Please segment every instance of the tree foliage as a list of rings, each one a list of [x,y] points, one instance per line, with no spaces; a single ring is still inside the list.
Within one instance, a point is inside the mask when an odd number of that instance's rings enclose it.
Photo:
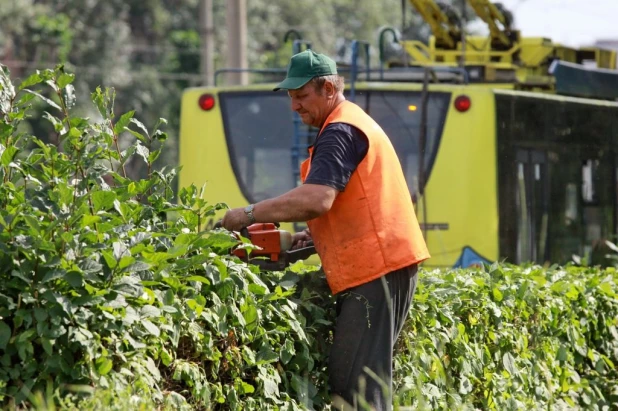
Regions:
[[[61,64],[79,74],[75,84],[77,90],[93,90],[97,87],[114,87],[117,91],[116,107],[122,111],[132,110],[145,122],[153,125],[160,116],[169,119],[169,149],[162,153],[161,164],[174,165],[178,162],[177,147],[181,93],[187,87],[202,84],[200,73],[200,55],[199,0],[112,0],[108,1],[64,0],[0,0],[0,58],[16,78],[25,78],[36,70]],[[292,52],[291,42],[284,43],[284,36],[288,30],[295,29],[317,50],[336,56],[344,62],[350,58],[350,40],[355,39],[368,41],[377,48],[377,31],[387,25],[401,28],[401,2],[397,0],[325,0],[309,2],[250,0],[247,5],[249,67],[285,67]],[[227,45],[226,0],[214,0],[215,48],[215,69],[226,66]],[[25,121],[31,130],[45,142],[54,142],[55,133],[39,116]],[[423,38],[429,33],[408,5],[405,33]],[[143,177],[148,172],[142,162],[129,160],[125,167],[131,177]],[[92,117],[99,115],[86,102],[89,97],[85,94],[76,99],[81,116]],[[136,142],[131,134],[125,132],[120,138],[120,145],[125,149]]]

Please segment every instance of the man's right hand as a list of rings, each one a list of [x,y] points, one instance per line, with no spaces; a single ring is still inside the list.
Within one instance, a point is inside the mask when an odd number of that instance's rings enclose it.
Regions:
[[[303,248],[308,246],[310,241],[312,241],[311,235],[305,230],[302,231],[297,233],[295,233],[292,237],[292,245],[291,249],[298,249]]]

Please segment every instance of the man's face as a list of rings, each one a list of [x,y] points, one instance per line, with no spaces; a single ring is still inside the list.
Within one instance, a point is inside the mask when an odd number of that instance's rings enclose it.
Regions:
[[[307,83],[302,88],[295,90],[288,90],[288,93],[291,99],[291,106],[292,110],[298,113],[305,124],[316,127],[320,127],[326,119],[330,99],[328,95],[326,84],[319,94],[312,83]]]

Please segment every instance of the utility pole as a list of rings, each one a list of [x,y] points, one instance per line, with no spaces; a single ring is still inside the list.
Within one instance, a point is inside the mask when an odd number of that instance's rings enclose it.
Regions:
[[[199,11],[199,18],[201,45],[201,60],[200,69],[202,77],[202,84],[205,86],[212,86],[214,83],[214,35],[213,12],[213,0],[200,0]]]
[[[228,36],[227,57],[227,66],[231,68],[236,68],[247,69],[247,23],[246,0],[227,0],[226,5],[226,15]],[[230,84],[240,85],[244,85],[248,84],[248,72],[234,73],[228,75],[228,80]]]
[[[466,0],[462,0],[461,21],[461,49],[462,53],[460,61],[460,67],[465,69],[466,65],[466,53],[467,39],[466,35],[467,19],[467,4]]]

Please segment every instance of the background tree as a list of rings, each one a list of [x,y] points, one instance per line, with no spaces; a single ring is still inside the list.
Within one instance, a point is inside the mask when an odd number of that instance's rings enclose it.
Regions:
[[[61,62],[78,74],[75,85],[79,110],[82,115],[95,118],[99,115],[87,104],[89,91],[99,86],[112,86],[118,91],[115,109],[119,113],[131,110],[148,126],[154,125],[160,117],[168,118],[169,149],[162,154],[161,165],[178,163],[177,146],[181,95],[184,88],[201,84],[200,65],[200,40],[198,14],[199,0],[109,0],[104,2],[83,0],[0,0],[0,62],[8,66],[14,78],[24,78],[35,70],[49,68]],[[295,29],[318,51],[336,56],[340,62],[350,62],[350,41],[357,39],[370,42],[374,47],[372,53],[376,64],[378,30],[386,25],[401,29],[402,13],[400,0],[320,0],[312,2],[292,2],[285,0],[251,0],[247,2],[248,64],[253,68],[285,67],[292,51],[290,43],[284,45],[283,36],[288,30]],[[215,28],[215,70],[224,67],[227,53],[226,0],[213,0],[213,17]],[[405,8],[404,37],[424,40],[431,33],[409,4]],[[47,141],[53,142],[56,134],[46,121],[32,120],[25,124],[40,136],[48,136]],[[132,161],[126,165],[127,172],[134,178],[146,173],[142,162]],[[122,137],[122,148],[130,147],[135,138],[126,132]],[[452,0],[460,5],[462,0]]]

